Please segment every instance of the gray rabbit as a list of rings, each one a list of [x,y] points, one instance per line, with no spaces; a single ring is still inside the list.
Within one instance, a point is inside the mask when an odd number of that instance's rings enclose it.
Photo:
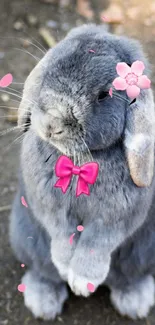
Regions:
[[[123,315],[127,315],[133,319],[146,317],[150,309],[155,304],[155,286],[153,276],[155,272],[155,219],[151,218],[150,208],[153,201],[155,183],[154,172],[154,156],[155,122],[153,94],[151,89],[142,90],[136,101],[129,105],[125,91],[119,92],[111,98],[108,93],[114,79],[117,75],[116,66],[117,62],[125,62],[130,65],[137,60],[143,61],[148,75],[148,63],[138,42],[124,37],[115,36],[104,31],[105,28],[91,24],[73,29],[58,45],[50,49],[29,75],[26,81],[20,106],[18,125],[24,128],[25,134],[22,144],[18,192],[15,199],[10,220],[10,241],[17,258],[29,268],[21,281],[27,286],[24,295],[25,305],[31,310],[34,316],[52,320],[62,311],[63,305],[68,296],[66,281],[75,294],[87,297],[90,293],[87,283],[92,283],[95,289],[104,282],[111,290],[111,300],[116,309]],[[81,195],[76,197],[77,176],[73,177],[66,194],[54,186],[58,179],[55,173],[56,160],[62,155],[68,156],[78,167],[89,161],[98,162],[99,172],[96,182],[90,186],[90,195]],[[28,207],[23,206],[21,202],[22,195],[26,200]],[[83,225],[84,229],[82,232],[77,231],[77,225]],[[74,235],[72,245],[69,240],[73,233]]]

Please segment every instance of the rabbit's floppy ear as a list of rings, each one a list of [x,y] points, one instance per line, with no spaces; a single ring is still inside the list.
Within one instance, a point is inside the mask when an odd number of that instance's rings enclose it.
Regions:
[[[42,59],[35,67],[31,72],[27,78],[24,87],[22,99],[19,106],[18,113],[18,126],[22,126],[25,131],[28,129],[30,122],[31,118],[31,112],[32,106],[34,106],[35,105],[39,94],[40,88],[42,81],[42,74],[43,76],[42,67]]]
[[[125,150],[130,172],[132,180],[137,186],[141,187],[150,186],[151,184],[154,172],[154,155],[155,133],[155,114],[154,107],[155,109],[153,94],[151,89],[143,90],[137,98],[135,103],[132,104],[128,109],[126,118],[125,137],[124,142],[125,146]]]

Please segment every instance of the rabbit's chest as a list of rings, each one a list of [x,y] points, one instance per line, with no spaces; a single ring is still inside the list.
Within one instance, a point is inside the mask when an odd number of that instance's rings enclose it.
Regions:
[[[78,177],[74,177],[70,191],[71,191],[71,196],[70,205],[73,211],[82,219],[88,216],[92,215],[94,217],[98,214],[105,214],[110,216],[116,213],[120,214],[123,209],[127,209],[127,207],[130,203],[130,192],[134,186],[130,178],[129,172],[126,164],[122,159],[113,163],[105,160],[101,160],[99,166],[99,173],[95,184],[89,185],[90,195],[81,194],[79,197],[76,197],[76,193],[78,182]]]

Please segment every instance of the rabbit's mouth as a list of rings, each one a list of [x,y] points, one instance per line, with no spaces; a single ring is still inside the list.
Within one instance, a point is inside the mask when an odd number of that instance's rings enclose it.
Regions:
[[[51,144],[63,154],[69,157],[80,157],[84,156],[86,152],[86,148],[84,144],[81,139],[75,139],[67,138],[62,141],[54,139],[53,139],[48,142]]]

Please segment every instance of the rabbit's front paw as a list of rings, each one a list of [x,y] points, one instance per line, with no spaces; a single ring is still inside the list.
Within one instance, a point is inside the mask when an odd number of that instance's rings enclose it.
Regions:
[[[68,266],[60,261],[59,259],[58,261],[54,255],[52,258],[52,261],[57,269],[59,274],[64,281],[67,281],[68,275]]]
[[[110,260],[109,263],[105,263],[105,262],[90,266],[92,264],[86,263],[86,261],[83,263],[74,264],[74,267],[70,267],[69,271],[68,272],[68,283],[72,291],[77,295],[81,295],[85,297],[89,296],[91,292],[94,292],[100,284],[102,284],[106,278],[108,274],[110,266]],[[89,285],[91,282],[91,289],[89,289]]]
[[[111,296],[111,300],[114,306],[119,312],[122,316],[127,316],[135,320],[135,319],[140,318],[146,318],[151,308],[154,306],[155,302],[155,285],[154,278],[150,275],[146,275],[148,276],[143,277],[139,282],[135,283],[128,288],[124,288],[123,290],[114,289],[112,288]]]
[[[79,275],[77,275],[71,268],[69,271],[68,278],[68,282],[71,289],[76,295],[81,295],[85,297],[89,296],[91,292],[89,291],[87,287],[88,283],[92,282],[94,286],[94,292],[97,287],[98,286],[93,283],[95,281],[92,280],[91,282],[87,277],[83,277]]]
[[[75,240],[74,242],[71,246],[69,242],[69,237],[64,237],[62,236],[61,238],[57,238],[52,240],[51,250],[51,254],[52,260],[58,271],[60,275],[63,280],[67,281],[68,275],[68,270],[71,259],[76,245]]]
[[[24,292],[24,301],[26,306],[33,314],[35,318],[40,318],[46,320],[55,319],[57,315],[61,314],[64,302],[68,298],[68,294],[66,286],[64,283],[56,284],[49,281],[46,282],[46,280],[39,277],[33,271],[29,271],[23,276],[22,281],[22,283],[26,285],[26,289]]]

